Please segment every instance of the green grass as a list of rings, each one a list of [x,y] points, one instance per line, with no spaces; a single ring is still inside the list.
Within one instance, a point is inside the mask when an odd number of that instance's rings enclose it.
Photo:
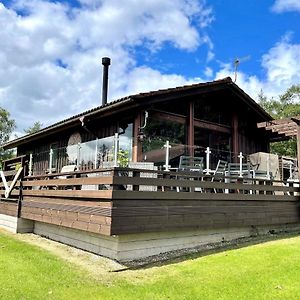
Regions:
[[[148,300],[161,299],[283,299],[300,299],[300,238],[296,237],[264,243],[239,249],[226,251],[219,253],[161,266],[140,270],[130,270],[117,273],[106,273],[101,270],[98,277],[77,266],[66,261],[40,248],[21,241],[13,236],[0,232],[0,299],[139,299]]]

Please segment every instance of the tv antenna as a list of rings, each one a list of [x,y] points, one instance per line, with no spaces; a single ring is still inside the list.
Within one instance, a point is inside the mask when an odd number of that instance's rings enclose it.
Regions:
[[[241,62],[247,61],[252,57],[250,55],[240,58],[237,57],[235,58],[233,63],[234,67],[234,82],[238,81],[237,80],[237,71],[239,66]]]

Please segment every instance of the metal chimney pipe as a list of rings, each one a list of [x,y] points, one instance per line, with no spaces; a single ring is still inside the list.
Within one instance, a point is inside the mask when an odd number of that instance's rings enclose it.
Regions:
[[[109,57],[104,57],[102,58],[103,70],[103,78],[102,95],[102,105],[108,104],[107,103],[108,85],[108,72],[109,66],[111,63],[111,61]]]

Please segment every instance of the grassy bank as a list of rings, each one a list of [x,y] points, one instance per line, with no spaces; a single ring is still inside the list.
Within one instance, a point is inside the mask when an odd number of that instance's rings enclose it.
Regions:
[[[62,256],[20,240],[15,236],[0,231],[0,299],[142,299],[274,299],[300,299],[300,237],[274,241],[239,249],[226,251],[219,253],[167,265],[138,270],[130,270],[119,272],[114,272],[98,264],[95,257],[91,261],[86,261],[86,265],[73,263],[62,258]]]

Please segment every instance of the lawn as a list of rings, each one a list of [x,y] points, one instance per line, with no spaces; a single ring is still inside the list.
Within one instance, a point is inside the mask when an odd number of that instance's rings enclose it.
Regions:
[[[76,264],[40,247],[28,242],[21,241],[19,237],[0,231],[0,299],[141,299],[146,300],[165,299],[300,299],[300,237],[296,237],[273,241],[238,249],[231,250],[196,258],[190,258],[183,261],[137,270],[127,270],[120,272],[110,272],[106,265],[101,266],[95,257],[89,261],[90,265]],[[69,256],[73,256],[71,251]]]

